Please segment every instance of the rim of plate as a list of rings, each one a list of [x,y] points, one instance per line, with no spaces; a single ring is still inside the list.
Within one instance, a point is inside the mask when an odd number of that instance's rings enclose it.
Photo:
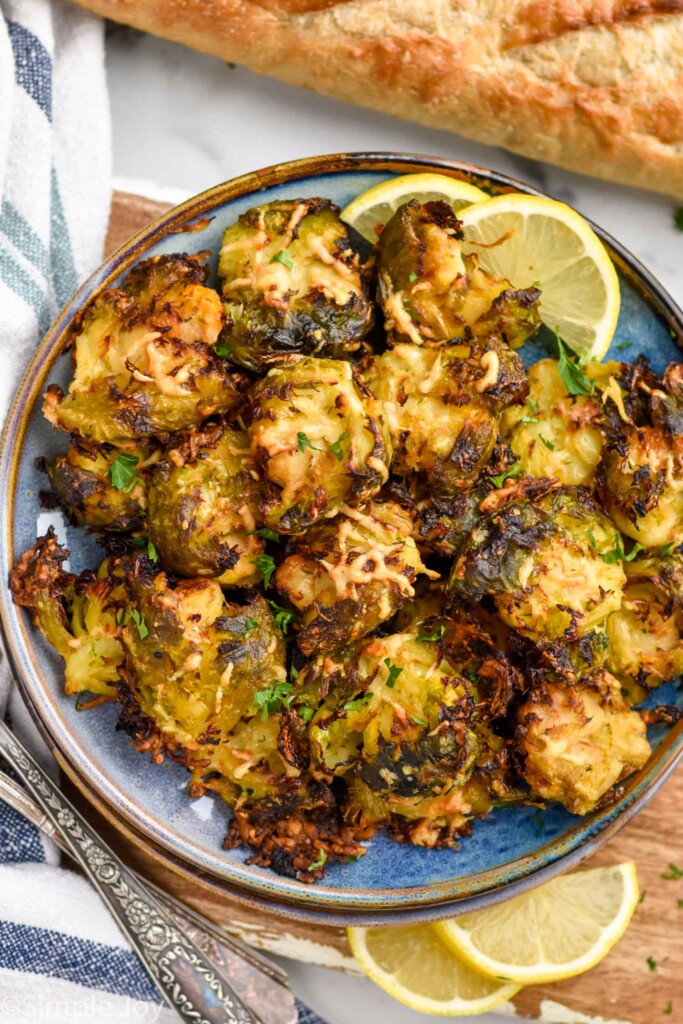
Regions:
[[[436,919],[456,907],[461,912],[494,903],[539,884],[583,859],[625,825],[653,795],[683,756],[683,720],[671,728],[644,770],[627,780],[624,795],[610,808],[580,820],[561,837],[499,867],[462,878],[392,890],[318,888],[241,863],[230,862],[175,833],[170,825],[154,820],[120,788],[96,769],[82,743],[63,715],[61,703],[45,683],[32,641],[33,628],[12,602],[6,581],[13,559],[13,513],[18,471],[31,413],[53,364],[61,356],[64,337],[75,315],[88,300],[145,255],[148,248],[171,233],[178,233],[222,203],[290,182],[348,172],[386,171],[394,175],[430,171],[466,180],[499,193],[510,191],[542,196],[546,194],[511,177],[474,165],[416,154],[386,153],[352,153],[309,157],[250,172],[206,190],[161,215],[123,244],[92,274],[60,312],[39,345],[23,377],[8,414],[0,441],[0,487],[6,498],[0,506],[0,568],[5,583],[0,588],[0,622],[8,658],[39,729],[70,769],[69,773],[90,801],[105,807],[132,832],[146,838],[168,863],[201,875],[210,886],[242,894],[247,901],[312,919],[361,923]],[[683,334],[683,312],[654,277],[626,248],[589,220],[622,273],[671,329]]]

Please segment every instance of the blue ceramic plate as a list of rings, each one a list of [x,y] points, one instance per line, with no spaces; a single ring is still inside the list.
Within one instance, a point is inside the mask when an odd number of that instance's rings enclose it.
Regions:
[[[1,589],[0,608],[8,649],[28,701],[48,739],[94,800],[143,837],[168,859],[221,886],[294,913],[336,916],[345,920],[417,920],[482,905],[529,886],[585,857],[637,812],[673,768],[683,749],[683,725],[650,729],[654,753],[646,769],[630,779],[618,804],[585,818],[573,817],[557,805],[542,812],[532,808],[498,809],[478,823],[458,849],[434,851],[394,843],[381,833],[369,843],[367,855],[355,864],[332,866],[323,882],[308,886],[247,864],[246,850],[222,851],[229,810],[217,797],[188,798],[186,770],[170,761],[157,768],[132,748],[125,734],[115,731],[117,707],[105,704],[83,714],[63,695],[62,662],[12,602],[5,586]],[[59,354],[71,320],[98,289],[114,284],[140,258],[162,253],[208,249],[217,254],[223,229],[251,206],[275,199],[323,195],[343,206],[363,190],[397,174],[430,169],[464,178],[494,194],[512,190],[534,192],[520,183],[477,168],[423,158],[380,154],[313,158],[279,166],[231,181],[184,203],[146,228],[108,260],[74,296],[44,339],[25,376],[7,421],[0,456],[0,491],[6,496],[0,514],[0,556],[3,581],[16,557],[56,516],[41,510],[38,495],[45,482],[35,467],[35,457],[64,449],[65,443],[42,418],[39,400],[47,383],[68,384],[71,360]],[[620,273],[622,308],[613,348],[618,347],[617,358],[629,360],[645,352],[657,371],[680,355],[674,336],[683,333],[683,317],[670,299],[636,260],[598,229],[611,251]],[[93,538],[62,521],[57,527],[61,538],[72,550],[71,569],[97,565],[102,555]],[[683,693],[672,684],[657,692],[657,703],[683,703]],[[540,339],[521,350],[530,363],[547,354]],[[194,223],[202,230],[182,232]]]

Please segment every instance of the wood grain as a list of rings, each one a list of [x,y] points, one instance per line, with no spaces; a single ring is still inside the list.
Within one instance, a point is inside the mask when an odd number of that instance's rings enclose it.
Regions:
[[[664,880],[671,862],[683,867],[683,772],[680,767],[641,813],[585,865],[589,867],[632,859],[637,863],[643,898],[629,931],[602,964],[581,977],[557,985],[524,989],[514,1000],[519,1018],[558,1024],[579,1024],[580,1020],[645,1024],[683,1021],[683,879]],[[219,894],[169,869],[90,808],[89,812],[129,863],[252,944],[310,962],[352,969],[342,929],[303,925]],[[115,192],[106,249],[109,253],[167,207],[163,204],[137,196]],[[648,956],[657,964],[653,971],[648,964]],[[672,1014],[664,1013],[671,1001]]]

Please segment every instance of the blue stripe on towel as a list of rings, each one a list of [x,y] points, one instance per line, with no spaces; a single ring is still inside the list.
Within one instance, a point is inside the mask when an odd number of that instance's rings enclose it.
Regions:
[[[0,233],[4,233],[10,239],[16,248],[39,272],[45,279],[49,274],[49,254],[42,240],[27,221],[9,201],[5,200],[0,211]]]
[[[48,120],[52,120],[52,63],[50,55],[41,41],[31,32],[22,25],[8,20],[7,26],[14,56],[15,72],[16,81],[38,105],[45,114]]]
[[[52,284],[53,292],[58,308],[63,307],[78,287],[79,282],[74,263],[69,231],[64,211],[56,173],[53,167],[51,177],[51,223],[50,256],[52,268]]]
[[[0,801],[0,863],[41,862],[45,861],[44,849],[37,828],[27,821],[17,812],[4,803]]]
[[[116,947],[78,938],[48,929],[0,921],[0,969],[9,969],[62,979],[90,988],[149,1002],[161,1003],[162,999],[155,987],[143,971],[134,954]]]
[[[0,236],[0,279],[20,297],[30,307],[34,310],[38,323],[39,334],[43,334],[49,325],[50,319],[48,299],[46,294],[17,261]]]

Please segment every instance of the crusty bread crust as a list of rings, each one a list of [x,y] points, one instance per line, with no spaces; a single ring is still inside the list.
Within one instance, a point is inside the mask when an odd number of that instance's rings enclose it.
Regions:
[[[574,170],[683,198],[683,0],[356,0],[77,0],[84,6],[105,16],[319,92],[436,127]]]

